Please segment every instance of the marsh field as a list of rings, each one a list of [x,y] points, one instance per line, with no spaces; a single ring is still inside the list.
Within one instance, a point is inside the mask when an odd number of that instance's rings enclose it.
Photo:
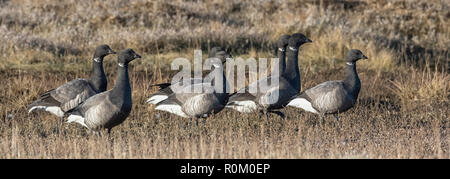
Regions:
[[[450,158],[450,77],[449,72],[450,22],[450,4],[448,0],[409,1],[405,0],[317,1],[312,0],[286,1],[267,0],[249,1],[228,0],[150,1],[99,0],[85,1],[65,0],[0,0],[0,158],[446,158]],[[275,115],[267,119],[259,113],[243,114],[227,109],[205,119],[194,120],[181,118],[164,112],[155,111],[153,106],[146,103],[147,98],[158,89],[149,84],[168,82],[177,71],[170,70],[170,62],[179,56],[192,60],[195,49],[201,49],[205,58],[209,48],[217,46],[228,48],[234,57],[275,58],[275,42],[280,35],[302,32],[314,42],[301,47],[299,57],[302,91],[324,81],[342,79],[344,75],[344,56],[350,48],[360,49],[370,60],[358,62],[357,67],[362,86],[356,106],[350,110],[339,115],[339,122],[331,116],[322,124],[317,116],[289,106],[281,110],[287,117],[283,119]],[[44,112],[28,114],[26,107],[42,93],[76,78],[84,78],[90,75],[94,48],[100,44],[108,44],[116,51],[126,48],[132,48],[144,58],[130,63],[133,106],[130,116],[108,136],[89,135],[82,125],[62,123],[58,117]],[[111,55],[105,58],[104,66],[108,79],[108,90],[115,84],[117,56]]]

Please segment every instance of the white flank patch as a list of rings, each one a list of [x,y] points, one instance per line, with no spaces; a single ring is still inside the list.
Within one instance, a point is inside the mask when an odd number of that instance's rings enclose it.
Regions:
[[[45,106],[34,106],[27,112],[30,113],[36,109],[44,109],[47,107]]]
[[[162,104],[164,105],[157,105],[155,109],[157,110],[164,111],[178,115],[185,118],[188,118],[188,116],[182,111],[181,106],[177,105],[168,105]]]
[[[253,101],[248,100],[246,101],[233,101],[234,104],[230,105],[226,105],[226,107],[231,108],[240,112],[246,113],[250,113],[255,111],[258,107],[256,103]]]
[[[156,104],[168,98],[168,96],[166,95],[157,95],[150,97],[147,101],[147,103]]]
[[[64,116],[64,112],[62,111],[60,107],[54,106],[35,106],[33,107],[27,112],[30,113],[36,109],[44,110],[49,112],[59,117],[63,117]]]
[[[60,107],[54,106],[49,106],[51,107],[47,107],[45,110],[58,116],[58,117],[62,117],[64,116],[64,112],[62,111]]]
[[[86,119],[81,116],[75,115],[71,115],[66,119],[68,120],[67,123],[70,123],[75,122],[80,124],[86,127],[86,128],[90,128],[85,124],[84,120]]]
[[[304,109],[306,111],[318,114],[318,111],[313,108],[310,102],[303,98],[296,98],[294,99],[288,103],[288,106],[291,106]]]

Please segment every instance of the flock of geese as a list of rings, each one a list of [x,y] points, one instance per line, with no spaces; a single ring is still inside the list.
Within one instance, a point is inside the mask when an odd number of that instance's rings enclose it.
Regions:
[[[172,113],[185,118],[200,118],[217,113],[225,108],[229,108],[243,113],[260,112],[277,114],[284,118],[284,114],[277,110],[288,106],[293,106],[319,115],[322,120],[325,114],[335,114],[347,111],[355,105],[361,87],[361,83],[356,70],[356,62],[361,59],[368,59],[360,50],[352,49],[347,53],[345,71],[346,75],[344,80],[328,81],[300,92],[301,84],[298,61],[298,50],[303,44],[313,42],[300,32],[290,35],[284,35],[279,38],[277,44],[277,55],[279,59],[279,75],[270,75],[230,94],[226,92],[227,80],[223,72],[223,88],[219,91],[210,85],[205,85],[206,81],[201,78],[191,78],[182,89],[174,90],[174,83],[164,83],[151,85],[159,87],[158,91],[150,96],[147,102],[155,105],[155,109]],[[128,64],[141,56],[131,49],[122,50],[117,54],[118,64],[116,85],[111,89],[107,91],[107,79],[103,67],[103,60],[107,55],[116,54],[108,45],[100,45],[95,50],[93,58],[93,73],[88,79],[76,79],[41,94],[39,98],[28,106],[28,112],[39,111],[47,111],[63,119],[67,117],[68,124],[74,122],[86,127],[92,132],[98,132],[106,128],[109,134],[112,128],[122,123],[130,114],[132,107],[132,91],[128,71]],[[223,64],[233,57],[221,47],[213,47],[209,53],[209,57],[219,59],[217,63],[213,63],[213,67],[223,71]],[[252,93],[248,90],[260,83],[269,81],[274,78],[279,81],[278,85],[265,89],[259,89],[256,93]],[[191,92],[196,87],[204,89],[200,92]]]

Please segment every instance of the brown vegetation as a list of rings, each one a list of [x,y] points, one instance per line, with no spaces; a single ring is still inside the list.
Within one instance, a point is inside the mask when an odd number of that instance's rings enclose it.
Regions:
[[[450,121],[449,110],[450,84],[448,48],[450,44],[449,4],[444,0],[418,1],[309,1],[194,1],[149,1],[139,0],[131,2],[118,0],[98,1],[15,0],[11,1],[0,1],[0,149],[0,158],[450,158]],[[202,49],[204,53],[212,46],[219,45],[229,48],[234,56],[249,57],[273,57],[273,42],[283,33],[303,32],[315,42],[302,47],[299,56],[303,90],[324,81],[343,78],[343,58],[348,49],[355,48],[361,49],[370,59],[358,63],[358,70],[362,83],[362,89],[356,107],[340,115],[340,121],[328,117],[325,124],[319,123],[315,115],[293,108],[283,109],[286,119],[273,116],[269,119],[257,114],[242,114],[228,110],[206,119],[190,120],[155,111],[153,106],[144,103],[149,95],[157,89],[148,87],[152,83],[168,81],[175,72],[169,70],[170,61],[178,57],[193,59],[193,49]],[[93,47],[106,42],[114,49],[132,48],[144,57],[130,65],[134,107],[131,114],[123,124],[113,129],[110,139],[88,135],[84,128],[75,124],[64,124],[56,117],[46,113],[28,114],[25,107],[43,92],[78,77],[89,76]],[[106,57],[105,68],[110,86],[114,84],[116,68],[116,56]]]

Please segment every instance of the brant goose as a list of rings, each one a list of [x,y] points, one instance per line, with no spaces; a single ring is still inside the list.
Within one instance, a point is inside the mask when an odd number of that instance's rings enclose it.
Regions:
[[[288,42],[287,54],[288,58],[286,68],[279,76],[270,76],[251,84],[247,87],[239,90],[230,97],[227,106],[240,112],[249,113],[259,109],[261,111],[265,113],[269,112],[277,114],[282,117],[285,115],[280,112],[274,110],[282,108],[288,103],[291,98],[300,92],[300,77],[298,63],[298,49],[302,44],[313,42],[301,33],[296,33],[291,35]],[[255,87],[266,80],[268,85],[273,78],[275,78],[279,81],[278,85],[268,89],[258,89],[257,93],[250,93],[249,90],[251,87]]]
[[[231,58],[230,54],[224,51],[220,51],[215,53],[215,58],[221,61],[211,62],[215,69],[214,70],[222,70],[222,80],[214,79],[214,83],[217,81],[223,83],[219,86],[221,91],[215,91],[217,90],[213,85],[208,82],[194,83],[190,85],[185,86],[178,92],[170,94],[167,98],[156,104],[155,109],[175,114],[185,118],[196,118],[207,117],[209,114],[216,113],[222,110],[227,102],[230,95],[226,92],[227,82],[223,67],[223,63],[225,62],[227,58]],[[191,91],[195,88],[201,88],[203,92],[197,93]]]
[[[154,104],[156,104],[168,98],[168,96],[174,93],[172,88],[173,88],[171,83],[162,83],[158,84],[155,84],[150,86],[150,87],[157,86],[160,88],[159,89],[156,93],[152,94],[148,100],[147,99],[147,103]],[[209,52],[208,58],[216,57],[216,53],[219,52],[223,53],[226,51],[221,47],[213,47]],[[204,82],[202,78],[191,78],[190,80],[190,84],[195,84]],[[173,85],[178,85],[178,83],[177,83]]]
[[[132,108],[132,94],[128,72],[128,63],[137,58],[141,58],[141,56],[136,53],[131,49],[126,49],[119,52],[118,57],[118,74],[116,83],[113,89],[97,94],[88,99],[76,108],[69,112],[68,123],[75,122],[80,124],[86,127],[92,131],[98,131],[105,128],[107,129],[109,134],[112,128],[122,123],[130,113]]]
[[[96,48],[93,58],[93,71],[91,76],[89,79],[85,79],[79,78],[71,81],[55,89],[50,90],[40,95],[40,98],[36,100],[28,106],[28,113],[32,112],[36,110],[41,110],[50,112],[62,118],[66,112],[76,107],[81,103],[86,100],[90,97],[98,93],[105,91],[107,87],[107,81],[106,76],[104,72],[103,65],[103,61],[104,57],[110,54],[116,54],[108,45],[101,45]]]
[[[320,114],[322,120],[324,115],[325,114],[334,114],[337,120],[336,114],[339,113],[344,112],[353,107],[358,97],[359,92],[361,87],[361,83],[356,70],[356,62],[361,59],[368,59],[360,50],[352,49],[347,53],[346,60],[346,76],[344,80],[328,81],[306,90],[297,96],[289,102],[288,106],[291,106],[304,109],[306,111],[318,114]]]

